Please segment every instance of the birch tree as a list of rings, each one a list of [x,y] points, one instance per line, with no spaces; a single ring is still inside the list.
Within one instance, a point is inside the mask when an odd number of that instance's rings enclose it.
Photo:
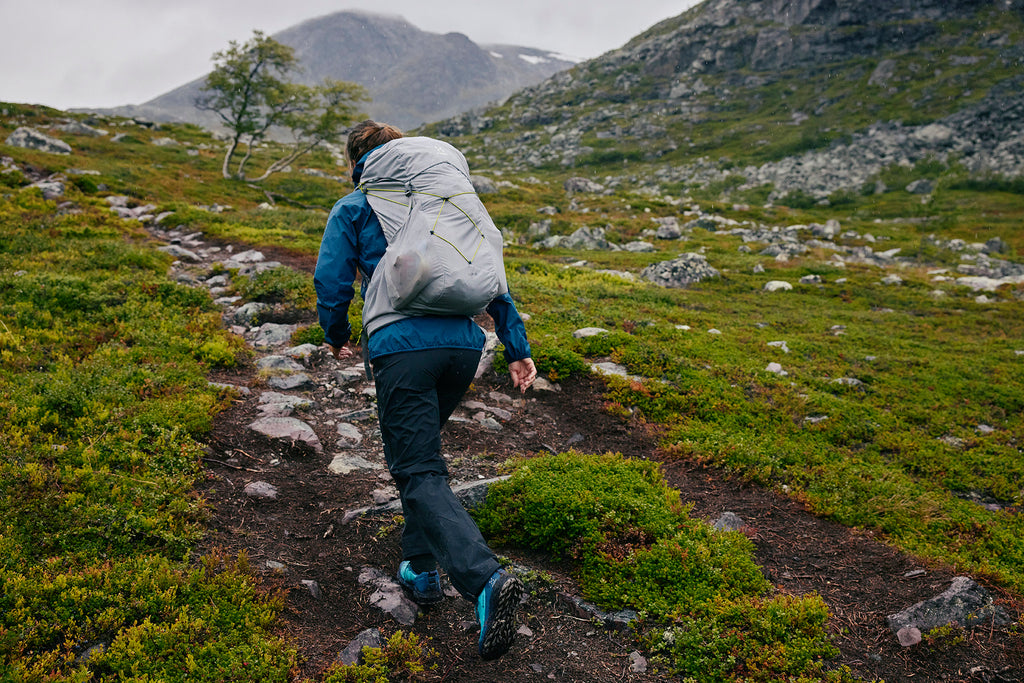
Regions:
[[[223,161],[222,172],[224,177],[257,182],[265,179],[323,143],[337,143],[343,140],[349,126],[357,117],[357,106],[369,100],[364,88],[358,84],[327,79],[321,85],[309,86],[291,80],[302,71],[293,49],[274,40],[260,31],[254,31],[254,37],[242,44],[231,40],[228,48],[213,54],[214,68],[207,77],[195,104],[198,109],[215,113],[231,134]],[[272,134],[290,139],[282,144],[283,155],[268,164],[262,172],[250,177],[247,168],[257,147]]]

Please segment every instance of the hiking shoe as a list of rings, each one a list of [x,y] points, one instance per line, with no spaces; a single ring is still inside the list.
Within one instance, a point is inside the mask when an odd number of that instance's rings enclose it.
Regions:
[[[487,660],[499,657],[509,650],[514,640],[516,632],[516,611],[525,593],[525,588],[519,579],[501,568],[491,576],[477,600],[477,614],[481,629],[479,639],[478,647],[481,658]]]
[[[430,605],[435,604],[443,600],[445,595],[440,586],[440,576],[436,570],[427,572],[416,573],[411,567],[409,561],[402,561],[399,566],[397,577],[399,585],[409,593],[414,602],[420,605]]]

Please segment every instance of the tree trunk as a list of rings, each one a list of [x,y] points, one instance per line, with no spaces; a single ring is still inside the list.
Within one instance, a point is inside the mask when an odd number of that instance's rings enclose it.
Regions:
[[[247,163],[252,156],[256,139],[250,137],[245,155],[243,156],[238,165],[236,177],[241,180],[246,180],[244,169]]]
[[[232,139],[232,140],[226,151],[222,167],[222,174],[225,179],[229,179],[232,177],[230,173],[230,162],[237,148],[238,142],[238,138],[236,137]]]

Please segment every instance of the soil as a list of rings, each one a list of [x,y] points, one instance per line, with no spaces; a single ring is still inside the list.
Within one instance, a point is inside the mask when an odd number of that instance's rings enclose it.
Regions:
[[[336,369],[354,365],[317,353],[306,372],[317,378],[317,389],[306,393],[316,404],[300,416],[314,426],[325,447],[323,453],[269,441],[247,428],[258,415],[257,398],[265,383],[251,364],[210,379],[252,388],[219,416],[209,440],[208,476],[197,492],[208,502],[212,516],[205,551],[247,552],[253,569],[268,589],[281,591],[285,598],[280,632],[295,642],[301,656],[295,679],[319,679],[357,633],[377,626],[386,636],[398,630],[415,633],[437,653],[425,680],[476,682],[538,680],[595,681],[673,680],[650,663],[644,672],[631,671],[631,652],[647,657],[634,633],[603,627],[576,612],[565,597],[580,595],[571,567],[554,564],[541,555],[517,548],[494,548],[519,565],[549,573],[555,586],[529,599],[520,614],[524,628],[509,654],[487,663],[476,655],[476,628],[471,605],[455,596],[422,612],[412,626],[402,626],[368,603],[371,590],[357,581],[361,568],[373,566],[391,575],[400,559],[399,530],[389,516],[367,515],[345,523],[346,512],[373,505],[372,493],[391,486],[386,470],[363,470],[340,476],[327,471],[337,437],[332,426],[345,413],[373,405],[363,383],[332,395],[330,379]],[[465,398],[493,405],[498,402],[511,413],[499,432],[482,429],[469,410],[458,411],[441,436],[454,484],[492,477],[509,457],[575,449],[582,452],[618,452],[630,457],[661,461],[667,481],[694,505],[691,515],[712,521],[726,510],[740,515],[764,573],[781,592],[821,594],[831,612],[830,630],[840,654],[828,667],[848,666],[860,679],[894,681],[1024,681],[1024,641],[1008,628],[979,628],[965,632],[965,641],[901,647],[886,624],[886,616],[944,591],[957,573],[954,568],[925,562],[895,551],[870,532],[848,528],[811,514],[800,502],[711,468],[674,458],[658,449],[657,434],[644,425],[609,415],[602,408],[602,383],[594,377],[563,382],[559,392],[514,393],[507,379],[488,371]],[[354,453],[374,462],[383,462],[372,419],[358,424],[367,436]],[[245,496],[243,486],[261,479],[280,489],[277,501],[258,501]],[[975,576],[1015,618],[1021,613],[1022,600]],[[310,259],[261,249],[272,259],[311,271]],[[322,595],[315,599],[302,580],[316,580]],[[266,568],[267,560],[284,564],[284,572]]]

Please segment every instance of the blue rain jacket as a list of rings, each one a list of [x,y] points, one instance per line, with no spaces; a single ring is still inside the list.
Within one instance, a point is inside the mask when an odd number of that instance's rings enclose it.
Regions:
[[[319,320],[325,334],[325,341],[333,346],[342,346],[350,340],[351,328],[348,318],[349,305],[354,296],[354,284],[357,273],[362,277],[361,293],[365,295],[366,287],[387,246],[381,225],[362,191],[356,190],[337,201],[329,215],[321,244],[314,276]],[[372,359],[394,353],[439,348],[482,349],[486,338],[480,327],[469,316],[417,316],[404,318],[377,330],[367,341],[368,357]],[[530,348],[523,323],[509,294],[505,294],[493,300],[486,310],[494,321],[495,332],[503,345],[505,358],[509,362],[530,357]],[[358,184],[366,154],[358,163],[353,173],[353,182]]]

